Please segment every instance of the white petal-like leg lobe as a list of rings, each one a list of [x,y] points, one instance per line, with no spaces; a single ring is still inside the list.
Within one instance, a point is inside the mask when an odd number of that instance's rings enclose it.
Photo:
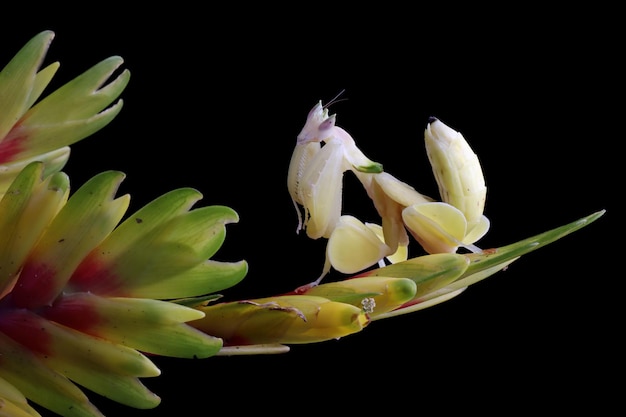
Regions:
[[[338,224],[331,235],[328,242],[327,249],[328,258],[333,268],[343,273],[350,274],[359,272],[377,263],[378,261],[391,254],[391,250],[378,236],[376,232],[354,217],[347,215],[342,215]]]
[[[321,237],[329,238],[338,221],[341,214],[342,203],[343,173],[349,168],[344,158],[342,144],[334,141],[328,141],[309,163],[301,179],[300,187],[305,213],[304,226],[309,237],[316,240]]]
[[[454,253],[462,243],[466,233],[467,225],[464,215],[457,208],[445,203],[431,203],[419,204],[408,207],[403,210],[403,219],[407,227],[415,238],[428,253]]]
[[[289,193],[295,206],[298,218],[297,234],[304,226],[304,224],[301,210],[299,206],[304,204],[304,199],[302,195],[302,179],[307,167],[321,148],[320,142],[308,142],[310,143],[299,144],[295,146],[290,162],[288,173],[287,184]]]

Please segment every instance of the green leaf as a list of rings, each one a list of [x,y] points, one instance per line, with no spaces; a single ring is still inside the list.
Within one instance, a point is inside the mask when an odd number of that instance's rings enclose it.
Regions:
[[[108,84],[104,85],[107,80],[123,63],[123,59],[119,56],[111,56],[101,61],[50,94],[28,111],[25,118],[28,124],[39,125],[55,124],[70,121],[89,118],[103,110],[120,95],[128,83],[130,76],[129,70],[125,70]],[[59,113],[58,109],[65,110]]]
[[[2,233],[0,237],[0,295],[7,285],[11,283],[18,273],[32,248],[66,200],[69,192],[69,178],[63,173],[56,173],[42,180],[42,174],[43,164],[34,162],[28,165],[18,176],[0,202],[0,229]]]
[[[19,137],[24,138],[22,149],[17,159],[26,158],[72,144],[96,132],[108,124],[121,110],[123,103],[121,99],[114,104],[107,108],[113,101],[119,97],[129,82],[130,72],[125,70],[109,83],[102,87],[105,82],[123,62],[122,58],[118,56],[112,56],[100,62],[49,95],[36,104],[23,115],[19,128]]]
[[[20,274],[20,281],[11,294],[21,307],[32,308],[50,304],[65,285],[76,267],[88,253],[110,233],[120,220],[129,204],[129,195],[118,198],[113,197],[125,175],[116,171],[108,171],[95,176],[78,190],[67,202],[50,223],[45,232],[30,253]],[[41,286],[41,277],[45,273],[50,285]]]
[[[162,299],[168,299],[200,296],[229,288],[240,282],[246,275],[248,271],[248,265],[246,261],[232,262],[223,262],[208,260],[191,269],[169,276],[161,276],[157,279],[151,279],[148,275],[141,280],[135,279],[128,283],[126,291],[135,297]]]
[[[23,393],[30,400],[60,415],[76,417],[102,417],[102,415],[81,390],[67,378],[49,368],[37,357],[33,353],[0,332],[0,371],[3,377]]]
[[[222,346],[221,340],[200,332],[184,323],[202,318],[205,314],[198,310],[171,302],[148,299],[113,297],[102,297],[88,293],[65,294],[43,313],[46,318],[72,328],[76,328],[89,334],[147,353],[173,357],[196,358],[205,358],[216,354]],[[85,324],[84,317],[96,317]]]
[[[558,240],[594,222],[604,214],[607,210],[601,210],[578,220],[517,242],[488,251],[481,253],[470,254],[466,255],[470,260],[469,266],[462,276],[449,287],[452,290],[467,286],[479,281],[501,270],[520,257],[534,251]]]
[[[570,223],[517,242],[481,253],[461,255],[469,259],[469,266],[460,274],[458,278],[446,286],[425,294],[420,298],[393,311],[376,317],[376,320],[410,313],[442,303],[458,295],[471,285],[497,273],[522,256],[556,241],[594,222],[604,214],[606,210],[602,210]]]
[[[34,37],[26,43],[0,73],[0,116],[0,140],[2,140],[26,111],[42,90],[43,78],[33,92],[33,86],[35,82],[37,72],[55,35],[52,31],[43,31]],[[43,74],[49,76],[47,72]]]
[[[34,157],[3,164],[0,173],[0,195],[5,193],[20,172],[28,165],[34,162],[40,162],[44,164],[44,168],[42,177],[46,177],[54,173],[58,172],[64,167],[68,160],[70,155],[70,147],[64,147],[52,151],[34,156]]]

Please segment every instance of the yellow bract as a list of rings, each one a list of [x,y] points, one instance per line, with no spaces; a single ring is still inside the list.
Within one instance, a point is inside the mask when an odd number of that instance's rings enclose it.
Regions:
[[[224,303],[196,307],[205,313],[205,317],[188,323],[206,333],[222,338],[226,346],[240,345],[287,344],[313,343],[338,338],[361,331],[369,322],[367,315],[358,307],[342,302],[332,301],[324,297],[305,295],[285,295],[273,297]]]

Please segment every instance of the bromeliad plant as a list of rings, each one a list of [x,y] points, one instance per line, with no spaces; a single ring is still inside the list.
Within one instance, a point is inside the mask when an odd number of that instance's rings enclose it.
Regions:
[[[69,157],[70,145],[94,133],[109,123],[121,110],[124,101],[120,100],[113,105],[108,106],[118,97],[128,84],[130,74],[127,69],[104,87],[103,84],[123,62],[122,57],[114,56],[104,60],[51,94],[37,102],[60,66],[57,61],[41,69],[41,65],[54,35],[50,30],[39,34],[24,46],[0,73],[0,150],[0,192],[4,193],[17,174],[31,161],[44,161],[44,176],[62,169]]]
[[[248,263],[212,261],[225,239],[226,225],[239,221],[235,210],[219,205],[193,208],[203,195],[195,189],[183,188],[168,192],[129,216],[129,195],[115,196],[124,174],[117,171],[101,172],[71,194],[68,176],[61,171],[69,156],[69,146],[106,126],[122,108],[121,94],[130,79],[127,69],[108,81],[123,61],[118,56],[106,59],[41,100],[40,96],[57,70],[58,62],[40,69],[54,33],[45,30],[26,44],[0,73],[0,351],[0,416],[39,416],[34,404],[64,416],[101,416],[79,385],[135,409],[157,407],[161,399],[144,386],[140,379],[160,375],[152,357],[207,358],[216,355],[287,353],[291,344],[314,343],[358,333],[373,321],[426,308],[454,297],[470,285],[496,273],[520,257],[585,226],[602,216],[603,211],[519,242],[485,251],[474,245],[488,231],[489,222],[483,214],[486,191],[480,163],[461,134],[433,118],[425,130],[426,147],[440,191],[442,202],[423,195],[386,172],[382,165],[367,158],[346,131],[335,125],[336,119],[321,102],[312,109],[297,140],[288,174],[287,188],[298,210],[299,226],[312,239],[327,238],[326,261],[318,278],[287,293],[258,299],[221,301],[221,292],[239,283],[248,273]],[[345,171],[352,171],[363,185],[381,219],[381,225],[366,223],[342,213],[342,181]],[[351,277],[344,280],[321,282],[332,268]],[[422,246],[424,254],[409,258],[408,248],[411,238]]]
[[[103,127],[120,111],[121,101],[109,107],[125,87],[130,73],[125,70],[106,86],[102,85],[122,61],[117,57],[106,59],[31,107],[45,88],[58,64],[38,70],[54,34],[44,31],[24,46],[0,74],[0,100],[3,110],[1,122],[0,157],[4,164],[3,179],[9,185],[3,190],[0,208],[0,415],[21,416],[37,414],[25,398],[61,415],[92,416],[101,415],[76,384],[131,407],[152,408],[160,402],[138,379],[159,375],[159,370],[145,354],[202,359],[219,353],[223,342],[186,324],[203,316],[201,311],[163,300],[210,294],[238,283],[248,271],[246,262],[224,263],[209,260],[222,244],[226,225],[239,219],[231,208],[216,206],[190,209],[203,196],[195,189],[179,189],[163,195],[120,223],[129,205],[129,196],[114,196],[125,174],[116,171],[102,172],[83,185],[70,197],[69,177],[60,170],[68,156],[68,145]]]

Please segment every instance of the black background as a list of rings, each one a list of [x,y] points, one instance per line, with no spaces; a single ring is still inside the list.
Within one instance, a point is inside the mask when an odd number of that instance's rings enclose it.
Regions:
[[[230,299],[268,296],[292,289],[317,277],[323,262],[323,244],[295,234],[296,216],[286,188],[286,171],[296,138],[311,107],[319,100],[327,102],[343,89],[344,100],[332,106],[339,124],[351,133],[364,153],[385,166],[386,170],[429,196],[438,196],[423,145],[423,131],[430,115],[462,132],[481,159],[488,187],[486,211],[493,228],[478,244],[493,248],[551,229],[602,209],[608,212],[598,222],[519,260],[507,270],[475,285],[453,300],[419,313],[373,323],[361,333],[338,340],[292,347],[289,353],[277,356],[221,357],[190,361],[155,358],[163,376],[143,381],[163,399],[156,410],[131,410],[90,394],[105,415],[123,413],[143,416],[261,412],[265,414],[340,411],[369,414],[371,405],[393,412],[461,409],[472,412],[557,411],[609,408],[623,368],[619,345],[623,314],[618,295],[623,282],[621,209],[615,204],[624,187],[620,151],[624,136],[623,30],[613,22],[611,10],[459,10],[364,8],[343,12],[328,4],[311,4],[307,10],[248,6],[192,7],[183,4],[161,8],[153,6],[132,12],[119,5],[90,10],[79,8],[14,12],[15,24],[1,26],[0,62],[7,62],[24,43],[43,29],[57,33],[45,62],[62,62],[51,86],[59,86],[106,57],[119,54],[133,75],[123,95],[124,110],[107,128],[73,146],[66,169],[74,189],[99,172],[115,168],[128,174],[119,191],[132,194],[130,213],[165,192],[180,187],[195,187],[205,196],[198,205],[227,204],[240,214],[240,223],[228,226],[226,242],[214,260],[248,260],[251,271],[242,283],[224,293]],[[360,185],[349,175],[345,181],[345,211],[370,220],[375,214]]]

